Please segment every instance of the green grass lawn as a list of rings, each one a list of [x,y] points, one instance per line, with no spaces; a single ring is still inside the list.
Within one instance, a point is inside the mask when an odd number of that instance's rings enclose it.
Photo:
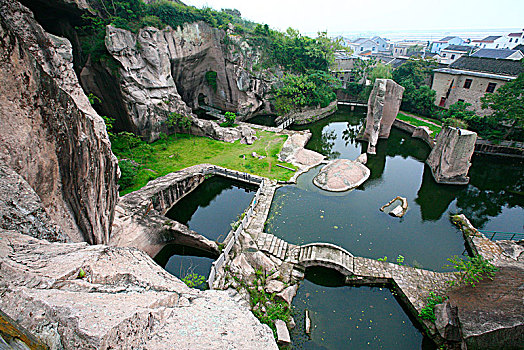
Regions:
[[[171,135],[166,141],[157,141],[151,144],[152,154],[146,161],[139,148],[123,151],[122,145],[118,145],[118,140],[115,139],[113,148],[119,159],[132,159],[141,165],[139,170],[133,181],[133,185],[121,191],[119,195],[124,195],[143,187],[150,180],[197,164],[208,163],[236,170],[279,180],[289,180],[295,172],[275,166],[280,164],[293,168],[297,168],[289,163],[278,162],[277,156],[288,136],[264,131],[257,131],[257,140],[251,145],[242,144],[238,141],[231,143],[218,141],[205,137],[198,137],[186,134]],[[262,159],[252,157],[253,152],[266,157]],[[245,160],[241,156],[245,154]]]
[[[441,131],[442,127],[432,124],[433,123],[437,124],[441,124],[439,121],[435,120],[431,120],[431,122],[428,122],[420,120],[408,115],[402,114],[404,113],[399,112],[397,116],[397,119],[404,121],[414,126],[427,126],[430,130],[432,134],[430,136],[435,137]]]

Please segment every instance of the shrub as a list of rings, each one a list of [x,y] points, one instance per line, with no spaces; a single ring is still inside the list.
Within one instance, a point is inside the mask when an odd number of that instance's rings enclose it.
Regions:
[[[466,284],[475,287],[477,283],[486,277],[492,280],[495,273],[498,269],[488,260],[479,255],[469,258],[465,260],[456,256],[446,259],[452,264],[444,266],[454,268],[460,276],[460,280],[456,281],[450,281],[449,284],[454,285]]]
[[[419,315],[421,318],[429,320],[433,322],[436,320],[434,309],[436,305],[444,302],[447,298],[448,297],[438,295],[431,291],[427,299],[427,303],[425,307],[421,309]]]
[[[119,186],[120,186],[120,190],[126,189],[134,184],[134,179],[138,172],[137,171],[137,167],[129,160],[121,160],[119,163],[120,170],[121,172],[121,176],[118,182]]]
[[[207,71],[205,75],[206,80],[209,86],[212,87],[215,92],[217,91],[217,72],[213,71]]]

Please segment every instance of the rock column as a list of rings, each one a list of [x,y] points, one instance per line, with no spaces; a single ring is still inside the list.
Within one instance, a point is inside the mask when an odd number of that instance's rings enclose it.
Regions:
[[[394,121],[398,113],[404,90],[402,86],[390,79],[378,79],[376,80],[368,101],[368,110],[366,123],[366,127],[363,138],[369,141],[367,153],[372,154],[376,154],[376,145],[379,138],[388,138]]]
[[[437,143],[430,154],[426,161],[430,168],[436,182],[446,184],[458,184],[462,185],[469,183],[468,171],[471,165],[470,161],[474,150],[477,137],[476,133],[468,130],[450,127],[445,127],[440,133],[437,139]]]

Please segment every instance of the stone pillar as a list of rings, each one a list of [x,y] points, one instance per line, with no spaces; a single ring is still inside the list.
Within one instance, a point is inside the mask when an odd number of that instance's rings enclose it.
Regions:
[[[404,89],[405,88],[390,79],[376,79],[374,86],[368,101],[368,108],[366,124],[366,128],[363,136],[369,143],[367,153],[372,154],[376,153],[375,148],[379,138],[388,138],[390,133],[391,127],[398,113],[402,99]]]
[[[476,133],[468,130],[450,127],[444,127],[438,136],[436,144],[426,161],[430,168],[433,176],[436,182],[446,184],[458,184],[462,185],[469,183],[468,171],[471,165],[470,161],[474,150],[477,137]]]

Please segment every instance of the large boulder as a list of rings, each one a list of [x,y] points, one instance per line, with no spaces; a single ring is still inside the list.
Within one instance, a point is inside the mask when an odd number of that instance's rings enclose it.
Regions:
[[[471,165],[471,158],[473,154],[477,137],[476,133],[468,130],[450,127],[449,126],[442,129],[438,136],[436,145],[431,152],[426,161],[430,168],[436,182],[446,184],[456,184],[463,185],[469,182],[468,172]]]
[[[249,305],[243,301],[235,291],[201,291],[189,288],[180,280],[166,272],[144,253],[135,249],[101,246],[90,246],[85,243],[50,243],[11,231],[0,230],[0,309],[17,322],[53,349],[221,349],[226,348],[249,349],[278,349],[269,326],[260,323],[249,310]],[[78,274],[81,268],[85,276]]]
[[[118,196],[116,183],[118,170],[116,157],[112,153],[104,121],[93,109],[79,84],[73,68],[71,44],[66,40],[46,33],[37,22],[30,11],[17,1],[0,1],[0,119],[0,160],[21,175],[38,196],[47,213],[69,238],[76,241],[86,241],[90,243],[108,243],[114,209]]]
[[[366,123],[366,127],[364,132],[363,139],[368,140],[369,144],[367,153],[372,154],[376,153],[375,149],[379,138],[388,138],[390,133],[391,128],[395,120],[399,110],[402,99],[404,88],[391,79],[376,79],[373,89],[368,100],[368,109]]]
[[[368,179],[370,175],[370,170],[365,165],[360,162],[343,159],[339,159],[330,162],[320,170],[317,176],[313,179],[313,183],[320,188],[327,191],[337,192],[346,191],[358,187]]]

